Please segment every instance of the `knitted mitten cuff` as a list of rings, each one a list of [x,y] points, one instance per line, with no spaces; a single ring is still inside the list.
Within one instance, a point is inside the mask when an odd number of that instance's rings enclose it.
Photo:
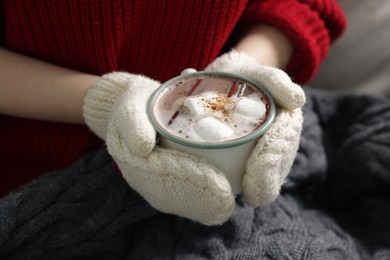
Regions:
[[[119,96],[122,95],[127,88],[127,83],[129,79],[132,75],[128,73],[124,72],[114,72],[102,76],[98,81],[94,83],[92,87],[88,90],[86,95],[84,99],[83,109],[83,113],[86,123],[91,130],[101,139],[106,140],[107,129],[108,121],[109,116],[113,108],[114,103]]]

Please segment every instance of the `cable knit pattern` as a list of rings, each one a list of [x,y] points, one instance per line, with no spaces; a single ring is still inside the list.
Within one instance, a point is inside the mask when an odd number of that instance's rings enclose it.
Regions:
[[[235,201],[229,184],[222,172],[210,165],[207,161],[188,154],[156,147],[155,150],[146,157],[140,157],[127,151],[125,147],[121,145],[121,138],[117,143],[113,143],[109,147],[109,152],[115,157],[124,177],[131,187],[135,190],[147,201],[155,208],[163,212],[172,214],[191,219],[206,225],[215,225],[224,223],[230,216],[235,207]]]
[[[297,109],[290,111],[282,109],[276,117],[272,126],[258,142],[247,163],[246,172],[248,173],[244,176],[243,183],[243,188],[245,197],[250,204],[254,206],[263,206],[275,200],[278,195],[288,173],[289,172],[297,153],[303,122],[303,118],[301,109]]]

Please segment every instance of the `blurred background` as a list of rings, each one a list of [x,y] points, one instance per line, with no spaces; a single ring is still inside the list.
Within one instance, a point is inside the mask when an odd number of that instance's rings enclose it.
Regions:
[[[348,21],[348,25],[347,30],[344,34],[333,46],[324,62],[321,66],[319,72],[314,80],[309,85],[315,88],[336,89],[353,89],[360,92],[376,93],[381,94],[390,94],[390,0],[340,0],[340,4],[346,13]]]

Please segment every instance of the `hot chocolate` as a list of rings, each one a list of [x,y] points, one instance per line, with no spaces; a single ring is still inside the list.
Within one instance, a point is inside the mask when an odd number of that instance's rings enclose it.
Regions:
[[[196,77],[185,78],[166,87],[159,95],[154,106],[153,113],[160,126],[171,134],[183,139],[199,142],[221,142],[238,139],[251,133],[263,125],[269,115],[270,102],[267,96],[250,83],[225,76],[200,76]]]

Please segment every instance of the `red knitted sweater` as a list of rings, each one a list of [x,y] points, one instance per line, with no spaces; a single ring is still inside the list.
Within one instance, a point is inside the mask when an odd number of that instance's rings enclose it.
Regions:
[[[135,73],[141,73],[158,80],[163,81],[179,74],[184,68],[191,67],[201,70],[219,54],[230,47],[254,23],[268,23],[281,29],[291,38],[294,48],[294,53],[287,71],[296,82],[301,83],[307,82],[315,73],[333,41],[341,34],[345,26],[345,18],[335,0],[260,0],[256,1],[238,0],[203,0],[189,1],[175,0],[147,1],[143,0],[123,1],[118,0],[84,1],[5,0],[0,2],[0,44],[6,48],[65,67],[98,75],[117,70],[123,70]],[[66,167],[87,152],[97,148],[100,144],[95,136],[84,126],[45,122],[4,116],[0,116],[0,165],[1,171],[0,196],[25,183],[47,172]]]

